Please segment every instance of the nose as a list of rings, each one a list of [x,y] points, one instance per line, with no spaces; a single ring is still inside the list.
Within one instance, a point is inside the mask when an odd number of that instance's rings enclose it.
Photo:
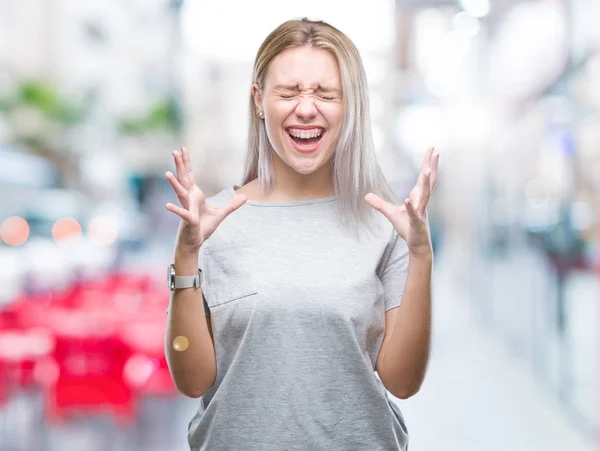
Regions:
[[[317,110],[315,106],[313,96],[300,96],[299,102],[296,108],[296,113],[301,119],[305,120],[309,120],[313,118],[317,115]]]

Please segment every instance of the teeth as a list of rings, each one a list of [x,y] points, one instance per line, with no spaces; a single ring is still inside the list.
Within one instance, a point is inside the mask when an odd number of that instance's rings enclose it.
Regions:
[[[322,133],[322,129],[301,130],[299,129],[289,129],[289,134],[294,137],[304,139],[314,138],[319,137]]]

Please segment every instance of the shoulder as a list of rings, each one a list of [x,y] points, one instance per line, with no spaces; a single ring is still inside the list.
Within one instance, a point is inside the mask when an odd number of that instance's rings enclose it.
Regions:
[[[220,207],[225,205],[231,200],[233,196],[232,191],[231,193],[232,188],[228,187],[223,189],[215,194],[208,196],[206,196],[205,201],[211,206],[216,207]]]
[[[209,205],[217,207],[222,206],[232,199],[237,194],[245,194],[248,199],[254,199],[260,197],[258,193],[258,185],[256,179],[240,187],[236,185],[228,186],[217,193],[213,195],[206,197],[206,201]]]
[[[203,252],[207,254],[219,249],[226,247],[234,247],[243,244],[247,241],[248,229],[252,226],[252,222],[249,222],[243,213],[239,209],[229,214],[218,226],[211,236],[207,240],[202,247]],[[206,197],[205,200],[208,205],[217,208],[225,206],[236,195],[232,187],[227,187],[214,194]]]

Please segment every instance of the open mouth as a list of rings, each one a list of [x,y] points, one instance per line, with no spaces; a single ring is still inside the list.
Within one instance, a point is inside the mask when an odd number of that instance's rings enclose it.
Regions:
[[[289,128],[287,131],[290,137],[298,146],[310,148],[316,145],[320,141],[324,134],[324,129],[319,127],[307,130],[305,129],[301,129]]]

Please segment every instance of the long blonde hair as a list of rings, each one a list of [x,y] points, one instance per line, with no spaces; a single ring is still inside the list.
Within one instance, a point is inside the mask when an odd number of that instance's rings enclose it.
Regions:
[[[306,45],[326,50],[336,58],[340,69],[344,107],[344,120],[332,163],[332,177],[338,201],[339,212],[344,224],[359,232],[366,226],[369,231],[373,231],[374,219],[372,214],[377,213],[363,198],[367,193],[372,192],[384,199],[395,204],[399,203],[387,182],[376,159],[372,137],[369,109],[368,87],[364,67],[359,53],[356,47],[346,35],[326,22],[303,18],[284,22],[268,35],[258,50],[255,60],[252,81],[262,89],[270,62],[279,54],[285,50]],[[258,117],[252,93],[250,93],[248,146],[244,168],[243,185],[258,178],[263,192],[269,191],[273,185],[274,173],[272,154],[273,150],[268,138],[264,122]]]

